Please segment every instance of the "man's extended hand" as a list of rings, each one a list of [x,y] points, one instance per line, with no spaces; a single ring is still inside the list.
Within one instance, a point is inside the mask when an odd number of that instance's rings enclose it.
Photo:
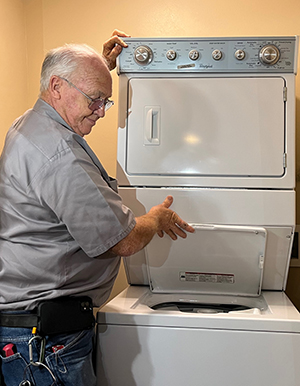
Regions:
[[[157,232],[160,237],[163,237],[164,233],[168,234],[173,240],[177,240],[177,236],[184,238],[186,237],[186,232],[194,233],[194,228],[192,227],[179,217],[177,213],[169,209],[173,202],[173,196],[167,196],[163,203],[153,207],[149,210],[149,215],[154,215],[157,217],[159,225],[159,231]]]
[[[123,48],[127,47],[127,44],[120,38],[123,37],[129,37],[131,36],[126,34],[126,33],[119,30],[115,29],[112,34],[112,35],[103,45],[103,51],[102,53],[106,60],[108,64],[109,69],[112,70],[116,67],[116,59],[119,55],[121,52]]]

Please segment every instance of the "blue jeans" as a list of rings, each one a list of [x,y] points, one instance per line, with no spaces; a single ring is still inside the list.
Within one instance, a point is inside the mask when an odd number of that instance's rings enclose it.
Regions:
[[[16,347],[16,353],[6,358],[0,356],[0,364],[2,361],[2,371],[4,378],[5,386],[18,386],[24,380],[30,381],[32,385],[37,386],[96,386],[96,380],[92,360],[94,329],[86,330],[76,333],[55,335],[47,337],[44,364],[48,367],[30,365],[28,341],[33,337],[31,329],[25,328],[0,327],[0,350],[6,345],[12,342]],[[33,354],[33,361],[39,361],[40,345],[40,340],[36,339],[32,342]],[[55,352],[53,348],[60,349]]]

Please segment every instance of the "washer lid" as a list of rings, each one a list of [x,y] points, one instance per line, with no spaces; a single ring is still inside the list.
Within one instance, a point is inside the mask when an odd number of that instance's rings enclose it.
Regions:
[[[186,239],[180,238],[174,242],[167,235],[163,238],[155,237],[146,248],[146,254],[151,292],[164,293],[195,293],[224,294],[250,296],[260,296],[263,272],[267,232],[265,228],[259,227],[234,226],[205,224],[191,224],[195,229],[195,233],[189,234]]]

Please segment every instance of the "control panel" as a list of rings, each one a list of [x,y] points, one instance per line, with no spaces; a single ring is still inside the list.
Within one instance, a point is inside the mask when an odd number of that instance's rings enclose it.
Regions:
[[[297,35],[290,37],[277,37],[213,38],[133,38],[123,40],[128,44],[128,47],[122,50],[117,63],[118,73],[127,72],[270,72],[295,73],[297,68],[296,57],[297,59],[298,39]]]

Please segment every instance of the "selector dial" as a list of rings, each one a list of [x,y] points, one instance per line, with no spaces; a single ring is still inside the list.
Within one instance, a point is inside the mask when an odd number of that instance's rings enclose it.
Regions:
[[[278,48],[274,45],[273,44],[270,44],[263,46],[260,51],[259,54],[260,61],[264,64],[269,65],[275,65],[278,61],[280,57],[280,52]]]
[[[194,49],[190,51],[189,54],[189,58],[194,61],[196,61],[199,57],[200,55],[198,51]]]
[[[167,59],[171,61],[175,59],[176,57],[176,52],[174,50],[170,50],[168,51],[167,51],[166,55]]]
[[[217,61],[221,59],[222,57],[222,52],[218,49],[217,49],[213,51],[212,54],[212,58]]]
[[[245,57],[245,52],[246,51],[242,50],[239,49],[235,51],[235,56],[237,60],[243,60]]]
[[[137,64],[143,66],[150,64],[153,58],[153,51],[147,46],[138,46],[134,52],[134,59]]]

